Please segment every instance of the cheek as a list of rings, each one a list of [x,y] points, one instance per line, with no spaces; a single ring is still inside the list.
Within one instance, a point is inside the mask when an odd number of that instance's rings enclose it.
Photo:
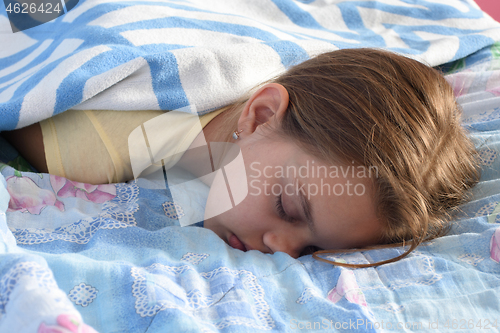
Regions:
[[[252,194],[250,189],[249,192],[243,201],[234,207],[233,210],[235,215],[240,218],[255,218],[259,216],[262,212],[262,197]]]
[[[218,172],[215,177],[211,185],[205,208],[205,213],[204,218],[207,219],[217,216],[229,210],[233,207],[232,201],[230,197],[224,177],[222,172]]]
[[[207,219],[224,213],[229,211],[244,201],[248,195],[249,190],[247,180],[248,179],[243,161],[242,155],[238,154],[230,163],[224,165],[221,169],[216,172],[210,185],[210,189],[206,204],[205,213],[205,219]]]
[[[241,227],[250,230],[260,230],[264,226],[269,223],[273,213],[271,209],[270,198],[262,193],[259,195],[252,195],[250,190],[249,193],[243,201],[231,210],[228,215],[232,219],[231,223],[239,224]]]

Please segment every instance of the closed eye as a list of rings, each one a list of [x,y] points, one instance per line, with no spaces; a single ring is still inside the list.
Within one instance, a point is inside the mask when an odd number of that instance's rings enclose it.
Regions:
[[[276,197],[276,201],[275,205],[277,210],[278,216],[282,219],[288,222],[292,223],[296,221],[293,217],[290,216],[285,212],[282,201],[282,194],[280,194],[280,195]]]
[[[282,196],[280,193],[280,195],[276,197],[276,207],[279,217],[284,220],[291,223],[296,222],[294,221],[298,221],[292,217],[288,215],[284,209],[282,201]],[[316,252],[321,250],[322,249],[316,246],[308,246],[300,253],[299,257],[301,256],[310,255]]]

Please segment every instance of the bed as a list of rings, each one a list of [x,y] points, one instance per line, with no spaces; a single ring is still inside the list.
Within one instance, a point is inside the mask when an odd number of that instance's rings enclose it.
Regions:
[[[1,172],[0,179],[0,332],[287,332],[291,331],[388,332],[459,332],[500,331],[500,24],[484,14],[472,0],[438,0],[318,1],[262,0],[255,1],[177,0],[127,1],[123,0],[83,0],[66,2],[64,13],[53,20],[14,30],[6,7],[0,7],[0,131],[21,128],[70,109],[149,110],[178,110],[203,114],[236,100],[241,94],[292,65],[322,52],[354,47],[380,47],[411,56],[443,71],[464,110],[463,125],[469,130],[479,150],[483,169],[479,185],[446,236],[424,244],[403,260],[373,268],[349,269],[320,262],[307,255],[295,260],[284,253],[266,254],[254,251],[243,252],[230,247],[209,230],[195,226],[181,227],[178,221],[187,216],[202,216],[208,189],[201,184],[185,190],[174,203],[170,189],[143,188],[135,182],[91,186],[35,171],[4,140],[0,141]],[[401,247],[331,255],[324,258],[349,263],[369,263],[395,257],[406,250]]]

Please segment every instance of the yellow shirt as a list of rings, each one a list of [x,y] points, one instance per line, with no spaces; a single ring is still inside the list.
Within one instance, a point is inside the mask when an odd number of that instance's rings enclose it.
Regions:
[[[130,133],[135,129],[151,119],[162,115],[163,123],[167,120],[168,127],[161,132],[161,139],[167,149],[172,152],[171,156],[177,156],[177,160],[171,161],[171,165],[176,163],[180,157],[177,153],[186,150],[200,132],[200,126],[204,127],[222,111],[219,110],[199,117],[191,115],[186,116],[185,112],[169,111],[166,115],[164,111],[111,111],[107,110],[97,111],[70,110],[40,122],[48,170],[49,174],[58,175],[78,182],[97,184],[122,182],[134,179],[130,160],[128,140]]]

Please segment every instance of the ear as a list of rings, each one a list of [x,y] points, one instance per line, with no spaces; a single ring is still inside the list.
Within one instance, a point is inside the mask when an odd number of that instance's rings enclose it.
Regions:
[[[242,112],[238,122],[238,129],[242,131],[241,136],[243,137],[252,134],[260,125],[273,123],[274,124],[283,117],[288,107],[289,99],[289,95],[285,87],[276,83],[270,83],[263,86],[252,95],[246,104]]]

